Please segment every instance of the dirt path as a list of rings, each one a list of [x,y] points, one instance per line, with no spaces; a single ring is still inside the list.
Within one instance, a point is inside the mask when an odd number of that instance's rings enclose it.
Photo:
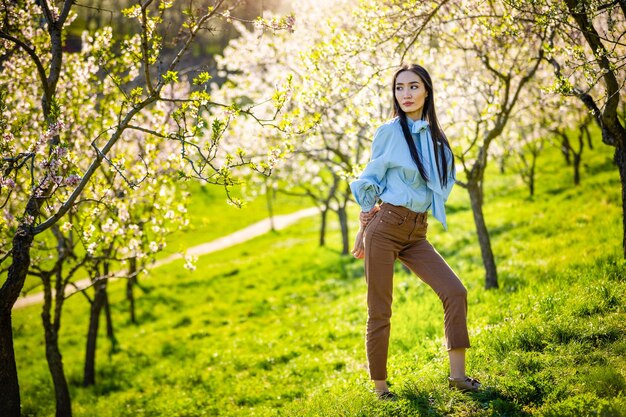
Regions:
[[[200,245],[192,247],[187,250],[187,255],[194,256],[200,256],[238,244],[264,234],[271,230],[270,218],[266,218],[245,228],[231,234]],[[314,207],[289,214],[283,215],[278,215],[273,217],[274,229],[279,230],[285,228],[303,218],[311,216],[318,213],[318,209]],[[19,298],[14,305],[15,309],[43,302],[43,293],[36,293],[25,297]],[[88,278],[75,283],[75,287],[68,287],[66,290],[66,297],[87,287],[92,283]],[[183,258],[182,254],[175,254],[166,258],[159,260],[150,266],[150,270]]]

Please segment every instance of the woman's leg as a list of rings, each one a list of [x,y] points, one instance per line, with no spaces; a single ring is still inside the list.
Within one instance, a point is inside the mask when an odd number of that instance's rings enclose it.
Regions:
[[[475,392],[481,390],[481,383],[477,380],[466,375],[465,370],[465,348],[458,348],[456,349],[450,349],[449,352],[450,368],[449,387],[464,391],[468,391]]]
[[[430,243],[424,238],[416,242],[410,247],[402,251],[399,255],[399,259],[404,263],[437,293],[443,304],[444,310],[444,325],[447,348],[449,352],[451,377],[465,377],[465,348],[470,347],[466,321],[467,307],[467,291],[457,276]]]
[[[390,321],[392,313],[391,309],[393,294],[393,273],[394,265],[397,255],[397,250],[392,240],[388,238],[389,234],[386,230],[388,226],[374,218],[375,224],[371,224],[365,231],[365,271],[368,290],[367,295],[368,314],[366,338],[366,348],[370,377],[374,382],[376,391],[387,391],[387,361],[390,332]]]
[[[377,393],[382,393],[387,392],[389,391],[386,380],[373,380],[376,394]]]
[[[457,348],[448,350],[450,369],[450,378],[456,379],[465,378],[466,374],[465,369],[465,348]]]

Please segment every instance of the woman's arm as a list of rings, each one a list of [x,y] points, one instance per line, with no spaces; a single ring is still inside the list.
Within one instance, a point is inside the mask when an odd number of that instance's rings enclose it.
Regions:
[[[360,259],[364,259],[364,232],[367,226],[371,221],[380,209],[377,205],[368,212],[360,212],[360,227],[356,237],[352,253],[355,258]]]
[[[390,138],[391,134],[390,126],[384,124],[375,132],[372,148],[372,154],[369,162],[358,179],[349,184],[356,201],[362,209],[359,217],[360,223],[360,228],[356,236],[352,254],[358,259],[364,258],[364,242],[363,244],[364,230],[380,208],[376,205],[380,195],[385,188],[386,184],[386,174],[388,167],[388,158],[389,148],[391,144]]]
[[[386,183],[386,174],[389,164],[389,154],[392,141],[390,140],[391,132],[389,125],[383,125],[376,131],[372,146],[372,153],[371,158],[359,178],[350,184],[351,189],[356,201],[364,212],[370,212],[375,206],[381,193],[385,189]]]

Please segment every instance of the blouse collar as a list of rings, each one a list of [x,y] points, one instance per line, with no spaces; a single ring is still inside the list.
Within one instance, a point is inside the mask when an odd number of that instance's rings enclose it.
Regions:
[[[415,121],[414,122],[411,118],[407,117],[407,121],[409,129],[411,132],[417,134],[424,130],[429,126],[428,122],[422,119]]]

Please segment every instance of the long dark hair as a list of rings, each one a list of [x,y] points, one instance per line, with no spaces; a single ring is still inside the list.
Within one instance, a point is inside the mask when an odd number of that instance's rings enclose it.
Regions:
[[[418,170],[424,181],[428,181],[428,176],[421,161],[409,129],[406,114],[401,108],[395,95],[395,86],[398,75],[402,72],[406,71],[410,71],[416,74],[423,82],[426,88],[427,92],[421,117],[429,123],[434,150],[438,173],[443,185],[447,185],[448,160],[445,156],[445,147],[450,150],[451,159],[450,163],[454,164],[454,158],[448,141],[438,121],[435,109],[432,80],[426,69],[419,65],[415,64],[405,64],[394,74],[392,86],[393,108],[393,116],[399,118],[400,124],[411,155],[413,160],[417,166]],[[443,144],[441,148],[437,144]]]

